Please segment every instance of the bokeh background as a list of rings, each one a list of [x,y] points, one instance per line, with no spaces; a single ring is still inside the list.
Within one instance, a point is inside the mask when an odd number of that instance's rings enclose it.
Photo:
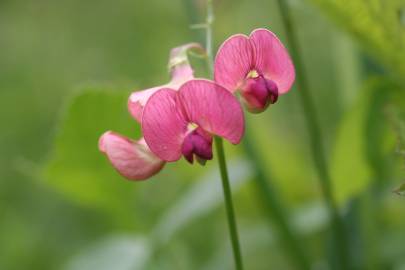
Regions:
[[[168,53],[171,48],[192,41],[204,42],[203,31],[190,29],[190,25],[204,21],[206,1],[180,0],[55,1],[47,0],[0,0],[0,219],[0,270],[22,269],[105,270],[154,269],[234,269],[219,176],[215,159],[203,167],[182,161],[168,165],[160,174],[145,182],[130,182],[121,178],[97,149],[97,139],[105,130],[113,130],[134,138],[140,137],[139,127],[127,114],[126,101],[130,92],[161,84],[169,80],[167,72]],[[352,269],[405,269],[405,198],[392,192],[402,184],[405,175],[403,158],[405,126],[405,2],[401,0],[289,0],[293,22],[298,34],[300,50],[323,135],[323,145],[333,184],[333,190],[347,230]],[[289,223],[312,269],[338,269],[329,217],[322,195],[310,148],[310,140],[297,89],[293,89],[261,115],[247,115],[249,141],[265,168],[265,176],[271,195],[284,219]],[[225,143],[246,269],[300,269],[278,230],[279,222],[261,192],[255,177],[255,162],[242,145],[235,146]],[[276,0],[215,0],[214,48],[233,33],[248,33],[259,26],[271,29],[288,46]]]

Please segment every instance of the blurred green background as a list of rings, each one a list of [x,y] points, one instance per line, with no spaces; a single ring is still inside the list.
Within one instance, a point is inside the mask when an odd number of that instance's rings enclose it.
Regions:
[[[186,269],[234,269],[216,160],[203,167],[182,161],[168,165],[160,174],[145,182],[130,182],[120,178],[97,148],[98,137],[106,130],[113,130],[134,138],[140,137],[139,127],[127,114],[126,103],[129,92],[161,84],[169,80],[166,67],[170,48],[192,41],[204,42],[202,32],[190,28],[191,24],[203,22],[205,14],[205,1],[189,0],[135,0],[99,1],[0,0],[0,165],[0,269],[84,269]],[[405,269],[405,198],[391,192],[401,184],[405,175],[403,158],[405,145],[405,0],[290,0],[289,4],[299,39],[301,53],[324,136],[323,142],[337,200],[347,229],[352,269]],[[336,269],[335,255],[327,211],[324,205],[315,167],[312,162],[306,125],[296,88],[263,114],[246,116],[251,142],[266,166],[266,178],[299,240],[312,269]],[[246,269],[297,269],[276,228],[274,216],[265,209],[256,185],[254,165],[242,146],[233,146],[225,143]],[[233,33],[248,33],[256,27],[265,27],[275,32],[288,47],[276,0],[215,0],[214,48]]]

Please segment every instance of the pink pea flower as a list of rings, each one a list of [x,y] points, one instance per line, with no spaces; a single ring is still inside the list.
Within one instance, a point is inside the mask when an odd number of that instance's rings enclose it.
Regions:
[[[161,170],[165,166],[165,161],[161,159],[151,152],[143,137],[138,140],[133,140],[125,137],[111,131],[107,131],[99,138],[99,150],[106,155],[113,166],[121,175],[130,180],[144,180],[152,176]],[[178,89],[180,85],[189,80],[194,78],[192,69],[188,61],[187,52],[192,49],[197,50],[201,53],[205,50],[197,43],[191,43],[172,49],[170,54],[169,67],[172,79],[168,84],[152,88],[142,91],[132,93],[128,102],[128,109],[132,116],[140,123],[143,109],[143,108],[152,94],[161,89],[167,87],[174,89]]]
[[[154,154],[163,160],[168,161],[177,161],[183,156],[192,164],[195,156],[196,160],[203,164],[208,160],[212,159],[212,147],[213,135],[221,136],[234,144],[238,144],[243,136],[244,130],[244,118],[243,111],[237,99],[227,90],[221,86],[209,80],[191,80],[182,85],[178,91],[168,88],[162,89],[154,93],[149,99],[143,111],[142,124],[142,128],[146,143]]]
[[[239,91],[241,95],[242,102],[250,112],[257,113],[264,111],[269,105],[275,103],[280,95],[287,93],[290,89],[295,79],[295,73],[294,66],[286,49],[274,33],[266,29],[256,29],[251,33],[249,37],[241,34],[234,35],[227,39],[221,46],[216,56],[215,62],[214,73],[215,81],[223,86],[233,93]]]

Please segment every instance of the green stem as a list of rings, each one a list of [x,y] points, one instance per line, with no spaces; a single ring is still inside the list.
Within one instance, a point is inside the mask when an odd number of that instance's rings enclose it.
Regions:
[[[240,246],[239,242],[238,233],[233,204],[231,190],[224,151],[222,138],[215,136],[214,140],[217,153],[221,176],[227,216],[228,223],[234,258],[236,270],[243,270],[243,266]],[[207,0],[206,34],[206,39],[207,61],[208,66],[211,79],[213,76],[213,51],[212,26],[214,19],[212,0]]]
[[[215,143],[221,175],[223,190],[225,201],[226,210],[232,246],[235,264],[237,270],[242,270],[243,268],[242,259],[239,241],[238,236],[237,225],[236,223],[231,191],[225,156],[223,148],[223,142],[221,137],[215,137]]]
[[[256,174],[256,183],[261,194],[266,203],[269,216],[274,218],[276,225],[282,236],[284,245],[290,250],[290,253],[298,269],[310,269],[309,263],[307,260],[298,244],[297,240],[293,234],[283,213],[283,208],[276,197],[272,187],[267,183],[264,171],[254,151],[248,142],[250,138],[245,138],[244,142],[245,150],[254,161]],[[240,250],[236,224],[235,220],[231,194],[225,160],[223,152],[222,142],[222,138],[216,138],[215,142],[219,158],[221,173],[229,226],[235,261],[237,269],[243,269]],[[207,7],[206,32],[206,41],[207,59],[210,76],[213,77],[213,63],[212,36],[212,25],[214,18],[212,4],[212,0],[207,0]]]
[[[299,91],[300,99],[304,112],[310,137],[312,155],[317,169],[321,188],[328,208],[331,216],[334,235],[334,239],[336,244],[336,250],[341,265],[339,269],[350,269],[347,239],[343,221],[339,214],[339,212],[333,195],[330,175],[324,154],[322,136],[317,117],[316,110],[309,92],[309,86],[300,55],[298,43],[294,29],[288,5],[286,0],[278,0],[282,20],[286,31],[286,35],[294,61],[297,75],[296,78],[296,85]]]
[[[213,7],[212,2],[214,0],[207,0],[207,7],[206,28],[206,40],[207,60],[208,64],[209,74],[212,79],[213,76],[214,65],[213,54],[213,49],[212,26],[214,19]]]

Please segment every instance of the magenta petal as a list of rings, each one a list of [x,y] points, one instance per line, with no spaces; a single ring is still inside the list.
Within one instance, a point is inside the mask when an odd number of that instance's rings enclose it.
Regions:
[[[200,127],[188,133],[184,140],[182,147],[182,153],[188,162],[193,163],[194,155],[196,156],[197,160],[203,161],[203,162],[207,160],[211,160],[213,156],[212,149],[212,143],[213,139],[212,136],[205,131]]]
[[[152,95],[144,108],[142,119],[142,130],[146,141],[152,152],[165,161],[176,161],[182,156],[182,146],[187,129],[187,124],[181,112],[181,107],[177,106],[176,95],[176,91],[172,89],[166,88],[158,91],[153,95]]]
[[[208,132],[223,137],[232,143],[235,144],[239,143],[244,133],[244,117],[242,108],[237,99],[227,90],[223,87],[213,82],[206,80],[193,80],[184,84],[178,91],[179,99],[183,107],[186,117],[189,121],[196,124]]]
[[[239,34],[230,37],[223,43],[219,49],[215,59],[214,73],[215,81],[223,86],[233,93],[242,85],[244,80],[252,67],[253,61],[253,49],[248,37],[244,35]]]
[[[251,33],[250,37],[255,53],[255,58],[254,63],[255,67],[258,72],[276,83],[278,88],[279,94],[283,94],[289,91],[295,79],[295,70],[289,54],[284,46],[274,33],[266,29],[256,29]]]
[[[105,153],[116,170],[124,177],[131,180],[145,180],[158,172],[164,167],[165,162],[155,156],[149,149],[144,140],[134,141],[113,132],[107,131],[99,138],[99,148],[101,152]]]

